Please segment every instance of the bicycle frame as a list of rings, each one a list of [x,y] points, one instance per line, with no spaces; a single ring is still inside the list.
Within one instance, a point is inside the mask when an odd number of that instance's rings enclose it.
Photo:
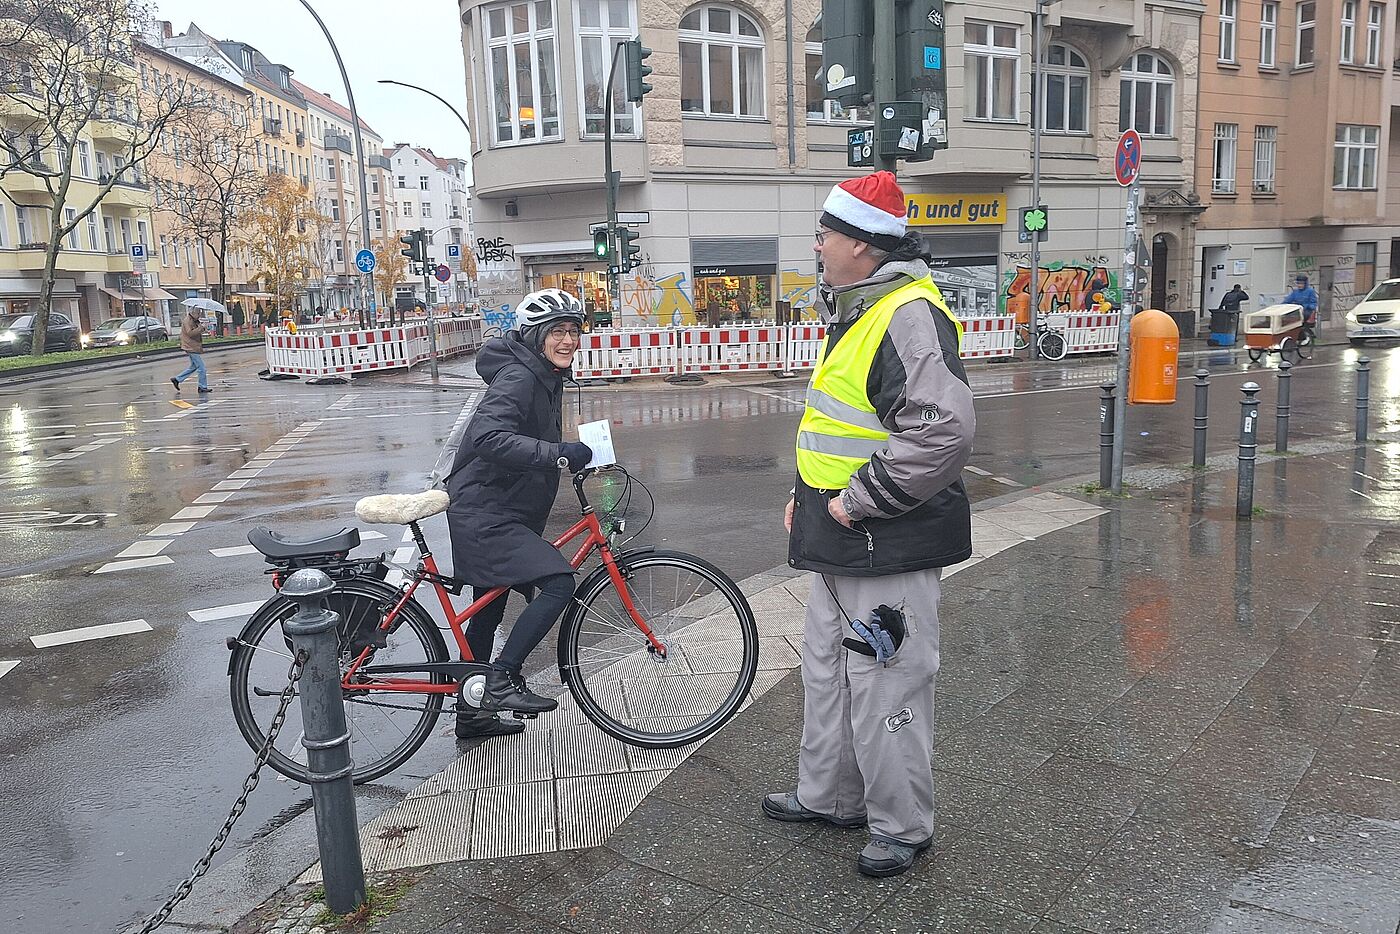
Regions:
[[[412,600],[418,587],[426,581],[432,584],[464,662],[487,661],[474,659],[465,635],[465,627],[470,618],[508,592],[510,587],[494,588],[474,601],[459,614],[453,605],[450,592],[418,525],[415,521],[409,526],[422,556],[413,577],[397,602],[380,624],[380,631],[390,631],[399,612]],[[667,649],[656,637],[636,608],[597,516],[582,490],[583,479],[588,475],[588,471],[576,475],[574,482],[583,512],[582,518],[552,543],[559,550],[580,536],[586,536],[569,563],[576,571],[597,550],[629,616],[657,653],[664,657]],[[374,650],[367,646],[350,665],[342,677],[342,689],[350,692],[372,687],[376,691],[455,694],[457,682],[437,683],[420,678],[398,678],[376,679],[370,682],[352,680]]]

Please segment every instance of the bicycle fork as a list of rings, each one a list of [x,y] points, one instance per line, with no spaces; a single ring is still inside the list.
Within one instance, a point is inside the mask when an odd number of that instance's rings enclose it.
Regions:
[[[659,640],[635,606],[627,581],[609,549],[604,546],[602,550],[602,561],[626,611],[634,623],[647,639],[650,646],[649,650],[655,653],[664,659],[667,655],[666,646]]]

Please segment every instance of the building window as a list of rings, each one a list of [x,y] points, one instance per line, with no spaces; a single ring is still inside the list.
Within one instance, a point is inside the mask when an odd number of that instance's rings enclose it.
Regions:
[[[90,212],[87,216],[86,221],[88,246],[89,250],[96,252],[100,250],[97,225],[97,220],[95,212]],[[4,227],[1,223],[0,227]]]
[[[406,217],[413,217],[412,202],[404,202],[401,207],[401,216]]]
[[[64,209],[65,226],[72,226],[66,238],[67,248],[74,251],[78,250],[78,241],[76,219],[76,209],[70,207]]]
[[[396,176],[396,187],[400,189],[406,188],[406,177],[402,175]]]
[[[762,117],[765,112],[765,80],[764,39],[758,26],[752,18],[734,8],[722,6],[702,6],[688,12],[680,21],[681,107],[683,113],[717,116]]]
[[[162,235],[159,239],[160,261],[162,267],[169,267],[169,262],[168,250],[169,246],[167,236]]]
[[[488,79],[491,83],[496,143],[509,143],[560,138],[560,126],[557,93],[557,72],[553,10],[550,0],[534,0],[497,6],[486,11]]]
[[[121,234],[122,250],[124,254],[129,254],[132,241],[132,233],[130,219],[122,218],[119,224]]]
[[[429,202],[423,202],[421,205],[421,216],[424,218],[432,218],[432,204]]]
[[[1054,133],[1085,133],[1088,125],[1089,71],[1086,58],[1078,51],[1064,43],[1050,43],[1046,51],[1044,71],[1045,91],[1038,110],[1043,114],[1043,130]],[[1031,86],[1034,92],[1034,76]]]
[[[1213,176],[1212,189],[1213,193],[1231,194],[1235,193],[1238,137],[1238,125],[1216,123],[1214,133]]]
[[[1265,0],[1262,5],[1260,23],[1260,51],[1259,66],[1265,68],[1276,68],[1277,34],[1279,11],[1279,3],[1275,0]]]
[[[969,21],[965,25],[964,74],[967,85],[967,118],[987,120],[1016,120],[1020,60],[1018,27]]]
[[[374,229],[376,231],[382,231],[382,210],[377,208],[372,210]]]
[[[1238,0],[1220,0],[1218,61],[1226,63],[1236,63],[1236,35],[1238,4]]]
[[[1377,259],[1377,242],[1358,242],[1356,250],[1354,292],[1355,296],[1363,296],[1370,292],[1375,284],[1375,274]]]
[[[1353,64],[1355,60],[1357,13],[1360,0],[1343,0],[1341,9],[1340,32],[1340,52],[1339,61],[1343,64]]]
[[[371,193],[375,195],[380,194],[380,181],[379,176],[375,175],[370,177],[370,185]]]
[[[343,241],[339,240],[334,240],[334,260],[336,264],[344,264],[344,252]]]
[[[429,176],[420,176],[419,185],[420,190],[425,191],[430,190],[429,181]]]
[[[1154,53],[1144,52],[1132,56],[1121,70],[1120,87],[1120,131],[1132,128],[1144,136],[1170,137],[1173,131],[1172,112],[1174,93],[1174,73],[1166,61]]]
[[[115,234],[115,228],[111,217],[103,217],[103,224],[104,238],[106,249],[109,254],[117,254],[117,248]]]
[[[147,223],[142,220],[138,220],[137,225],[137,242],[144,247],[148,245],[148,232]]]
[[[197,253],[198,265],[200,269],[204,269],[206,264],[205,244],[201,239],[197,245]]]
[[[1366,65],[1370,67],[1379,67],[1381,63],[1384,14],[1385,5],[1381,3],[1371,3],[1368,8]]]
[[[1276,159],[1277,147],[1277,126],[1256,126],[1254,133],[1254,154],[1253,191],[1257,193],[1270,194],[1275,192]]]
[[[1295,65],[1299,67],[1313,66],[1315,59],[1315,41],[1316,13],[1315,0],[1306,0],[1306,2],[1299,2],[1297,6],[1297,17]]]
[[[616,44],[631,39],[636,33],[634,14],[635,5],[629,0],[576,0],[575,28],[578,36],[578,83],[584,136],[600,136],[604,133],[606,78]],[[637,136],[637,107],[626,100],[625,85],[620,74],[614,83],[613,113],[614,117],[613,134],[625,136]]]
[[[79,169],[81,177],[86,178],[91,178],[90,148],[88,142],[84,140],[80,140],[77,144],[77,148],[79,160]]]
[[[1343,190],[1374,190],[1377,186],[1376,173],[1379,137],[1379,126],[1337,125],[1334,148],[1334,171],[1333,188]]]

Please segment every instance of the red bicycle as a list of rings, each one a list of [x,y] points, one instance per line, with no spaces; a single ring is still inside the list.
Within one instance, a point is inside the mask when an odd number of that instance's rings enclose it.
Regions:
[[[590,475],[626,478],[615,498],[625,512],[634,479],[619,467],[579,471],[572,480],[583,517],[553,543],[560,549],[583,537],[570,563],[576,570],[596,554],[601,562],[578,586],[558,632],[557,677],[544,682],[543,694],[570,692],[575,702],[546,715],[555,726],[589,722],[619,740],[638,747],[669,748],[701,741],[723,726],[745,703],[758,666],[758,635],[751,608],[735,582],[710,563],[686,553],[643,548],[614,552],[614,540],[625,531],[625,518],[610,510],[606,530],[583,488]],[[293,542],[259,527],[248,538],[268,560],[275,588],[294,570],[315,566],[336,582],[328,606],[340,615],[341,675],[356,783],[376,779],[407,761],[427,741],[448,696],[467,707],[479,707],[487,664],[473,658],[463,630],[468,619],[508,591],[494,588],[459,613],[451,603],[464,584],[440,574],[418,522],[447,509],[447,493],[434,491],[409,496],[372,497],[357,504],[357,514],[393,512],[410,530],[421,556],[413,573],[401,586],[390,585],[384,556],[356,559],[348,555],[359,543],[358,528],[310,542]],[[292,654],[280,625],[296,611],[295,603],[279,594],[262,605],[228,644],[232,708],[241,733],[255,750],[262,746],[282,692]],[[268,760],[277,771],[300,782],[308,780],[297,705]],[[462,660],[451,660],[439,625],[414,597],[423,584],[431,585]]]

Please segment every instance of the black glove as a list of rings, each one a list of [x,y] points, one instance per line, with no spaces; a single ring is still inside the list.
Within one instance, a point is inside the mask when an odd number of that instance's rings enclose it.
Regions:
[[[593,459],[593,452],[589,446],[581,442],[571,441],[560,444],[560,456],[567,460],[569,470],[576,473],[582,470]]]

